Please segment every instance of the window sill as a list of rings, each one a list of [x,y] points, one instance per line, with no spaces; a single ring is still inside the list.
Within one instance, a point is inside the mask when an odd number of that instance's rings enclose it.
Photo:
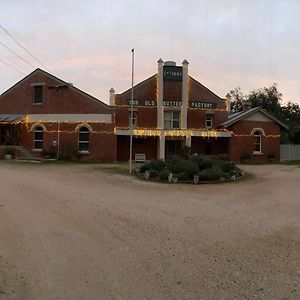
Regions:
[[[33,101],[33,105],[43,105],[42,101],[41,103],[34,103]]]
[[[44,150],[42,149],[34,149],[31,151],[36,152],[42,152]]]
[[[254,150],[253,155],[256,156],[261,156],[265,154],[261,152],[255,152]]]
[[[82,154],[87,155],[91,153],[88,151],[78,151],[79,154]]]

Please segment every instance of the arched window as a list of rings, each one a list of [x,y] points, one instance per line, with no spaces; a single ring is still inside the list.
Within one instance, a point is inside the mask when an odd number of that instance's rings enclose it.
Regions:
[[[78,131],[79,136],[78,137],[78,148],[80,152],[88,152],[89,150],[89,144],[90,132],[89,128],[85,126],[81,126]]]
[[[44,131],[44,129],[43,127],[38,125],[34,127],[34,149],[37,150],[42,150],[43,148]]]
[[[261,132],[257,130],[256,131],[255,130],[253,134],[254,142],[254,152],[257,153],[261,153]]]

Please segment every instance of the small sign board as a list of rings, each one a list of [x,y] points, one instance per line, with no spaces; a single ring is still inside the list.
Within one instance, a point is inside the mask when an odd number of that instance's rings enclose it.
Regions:
[[[193,101],[189,101],[189,107],[192,108],[209,109],[215,109],[217,108],[217,104],[216,103],[208,102]]]
[[[137,99],[133,99],[133,106],[156,106],[156,100],[145,100]],[[125,105],[131,105],[131,99],[126,99],[125,101]]]
[[[182,67],[178,66],[164,66],[163,69],[163,80],[166,81],[182,81]]]

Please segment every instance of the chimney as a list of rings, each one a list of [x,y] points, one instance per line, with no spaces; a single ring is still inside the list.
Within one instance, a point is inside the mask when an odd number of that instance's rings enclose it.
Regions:
[[[230,93],[227,93],[226,96],[226,109],[229,115],[231,112],[231,97]]]
[[[243,111],[246,111],[252,108],[252,104],[251,101],[245,100],[247,101],[243,101],[242,106]]]
[[[115,92],[115,91],[112,87],[109,91],[110,94],[109,101],[110,106],[115,106],[115,95],[116,97]]]

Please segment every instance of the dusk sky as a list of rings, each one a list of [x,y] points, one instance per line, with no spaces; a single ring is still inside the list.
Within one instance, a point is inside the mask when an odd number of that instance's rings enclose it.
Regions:
[[[88,0],[84,1],[74,0],[21,0],[0,1],[0,24],[20,43],[44,64],[49,72],[107,103],[109,98],[109,90],[112,86],[118,94],[131,87],[131,49],[135,47],[135,84],[157,73],[157,59],[174,60],[180,65],[185,58],[189,61],[189,74],[223,98],[233,88],[240,87],[244,93],[278,82],[278,89],[283,95],[284,102],[289,100],[300,104],[300,1],[252,0],[222,0],[218,1],[202,0],[154,0],[150,1],[134,0]],[[46,69],[31,57],[10,38],[4,30],[0,27],[0,94],[38,67]],[[33,66],[28,65],[5,47],[10,48]],[[13,66],[16,70],[6,64]]]

